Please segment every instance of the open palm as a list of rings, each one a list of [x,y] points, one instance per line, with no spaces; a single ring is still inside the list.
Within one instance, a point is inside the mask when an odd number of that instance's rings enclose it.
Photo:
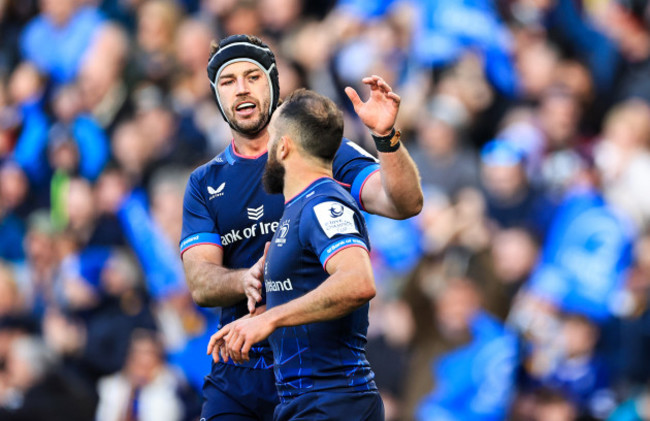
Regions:
[[[350,87],[346,87],[345,91],[352,103],[357,114],[364,124],[375,134],[379,136],[383,136],[388,135],[394,126],[401,99],[381,77],[375,75],[362,79],[362,82],[370,87],[370,98],[365,102],[363,102],[356,91]]]

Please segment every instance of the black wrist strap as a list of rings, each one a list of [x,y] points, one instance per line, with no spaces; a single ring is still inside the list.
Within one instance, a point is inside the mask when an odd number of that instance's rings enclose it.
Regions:
[[[400,139],[401,133],[400,131],[393,128],[391,132],[386,136],[377,136],[371,133],[371,135],[375,143],[376,147],[379,152],[388,153],[394,152],[398,150],[401,145]]]

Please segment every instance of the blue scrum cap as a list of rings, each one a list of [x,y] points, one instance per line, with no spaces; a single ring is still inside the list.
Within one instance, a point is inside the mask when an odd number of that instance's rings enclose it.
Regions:
[[[277,107],[279,99],[279,84],[278,73],[274,54],[267,45],[257,38],[247,35],[232,35],[220,41],[218,49],[211,57],[208,63],[207,70],[211,87],[220,110],[225,120],[230,124],[225,112],[217,91],[217,82],[224,69],[229,65],[238,62],[249,62],[259,66],[266,75],[270,89],[269,120],[272,113]]]

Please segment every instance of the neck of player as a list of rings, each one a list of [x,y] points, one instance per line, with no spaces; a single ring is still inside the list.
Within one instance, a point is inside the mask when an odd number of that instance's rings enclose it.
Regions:
[[[285,167],[284,188],[283,192],[285,200],[289,200],[299,194],[315,181],[320,178],[327,177],[333,178],[331,167],[323,165],[323,163],[313,159],[299,157],[295,157],[291,162],[286,162]]]
[[[269,140],[269,135],[266,127],[256,135],[252,136],[248,136],[232,130],[234,145],[237,153],[244,156],[257,156],[267,152],[267,144]]]

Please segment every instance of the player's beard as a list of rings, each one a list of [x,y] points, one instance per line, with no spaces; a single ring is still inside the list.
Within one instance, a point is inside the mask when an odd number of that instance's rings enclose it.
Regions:
[[[250,99],[250,101],[255,103],[259,111],[257,118],[250,120],[244,120],[238,121],[236,118],[236,111],[233,104],[231,111],[231,116],[229,116],[229,122],[234,130],[246,136],[254,136],[256,135],[265,128],[269,121],[269,100],[267,99],[261,104],[257,101]]]
[[[275,150],[269,151],[269,155],[262,178],[264,189],[270,194],[283,194],[285,170],[284,166],[278,161],[273,158]]]

